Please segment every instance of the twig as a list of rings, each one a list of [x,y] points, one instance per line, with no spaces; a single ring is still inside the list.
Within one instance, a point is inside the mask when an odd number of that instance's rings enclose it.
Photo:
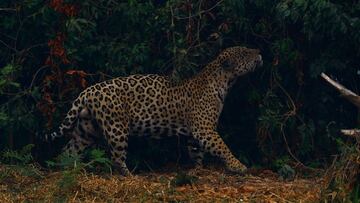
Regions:
[[[218,2],[212,7],[206,10],[204,10],[193,15],[192,15],[185,17],[174,16],[174,18],[178,20],[187,19],[199,16],[204,13],[206,13],[212,10],[217,7],[217,6],[223,2],[223,0],[221,0]]]
[[[5,41],[0,40],[0,43],[7,47],[8,48],[16,52],[17,54],[19,52],[16,48],[12,47],[4,42]]]
[[[15,40],[15,38],[9,35],[2,33],[0,33],[0,35],[2,35],[12,40]]]
[[[16,9],[12,8],[0,8],[0,11],[16,11]]]
[[[271,192],[269,193],[276,197],[280,199],[282,201],[280,202],[285,202],[292,203],[292,201],[287,200],[273,192]]]
[[[281,132],[283,139],[285,143],[286,148],[289,154],[297,163],[298,164],[306,168],[311,168],[306,166],[292,153],[292,152],[288,144],[287,137],[286,139],[285,133],[283,127],[284,129],[284,125],[286,121],[282,123],[280,129],[281,127]]]
[[[45,68],[50,67],[47,65],[43,65],[45,66],[40,67],[36,72],[33,77],[31,82],[28,88],[29,91],[31,91],[33,84],[39,72]]]
[[[149,165],[147,161],[144,161],[145,164],[151,172],[155,172],[154,171],[150,165]]]
[[[282,86],[277,80],[278,79],[274,78],[274,81],[283,92],[286,96],[290,102],[292,109],[285,114],[284,117],[283,121],[280,126],[282,136],[286,146],[286,148],[290,156],[300,165],[306,168],[308,168],[313,169],[310,167],[308,167],[303,164],[292,152],[289,146],[284,130],[285,123],[287,122],[289,118],[296,115],[296,110],[297,112],[296,106],[293,100],[289,94]]]

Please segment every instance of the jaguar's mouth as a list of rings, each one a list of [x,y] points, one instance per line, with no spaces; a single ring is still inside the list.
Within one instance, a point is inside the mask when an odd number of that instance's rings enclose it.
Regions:
[[[258,67],[259,67],[263,66],[263,62],[262,57],[261,55],[258,55],[257,66]]]
[[[252,67],[250,67],[249,71],[252,72],[253,72],[259,67],[263,66],[263,63],[262,56],[259,54],[257,58],[255,59],[253,64]]]
[[[228,83],[228,87],[230,87],[235,83],[237,78],[233,78],[229,80]]]

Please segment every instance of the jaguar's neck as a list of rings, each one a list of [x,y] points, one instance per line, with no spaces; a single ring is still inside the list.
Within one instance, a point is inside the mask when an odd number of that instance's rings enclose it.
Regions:
[[[187,84],[191,86],[190,88],[193,87],[201,91],[205,91],[205,89],[209,89],[215,91],[221,91],[224,96],[227,94],[229,88],[232,86],[233,82],[232,81],[236,78],[233,78],[231,74],[224,71],[221,71],[221,68],[219,64],[215,62],[214,62],[212,63],[211,63],[207,66],[199,73],[188,81]]]

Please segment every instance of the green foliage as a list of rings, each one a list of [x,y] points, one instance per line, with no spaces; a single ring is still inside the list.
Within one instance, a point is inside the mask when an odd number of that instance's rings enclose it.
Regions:
[[[196,176],[193,176],[183,172],[179,172],[171,181],[171,185],[175,187],[187,185],[191,185],[195,183],[198,179]]]
[[[284,157],[280,157],[274,161],[274,169],[276,170],[280,170],[282,168],[290,162],[290,158],[287,156],[282,156]]]
[[[304,155],[309,153],[313,150],[311,140],[312,142],[312,137],[316,136],[315,135],[315,129],[314,122],[311,120],[310,120],[306,123],[304,123],[298,126],[297,129],[303,142],[303,143],[301,146],[301,151],[299,151],[300,156],[301,155]]]
[[[112,164],[111,160],[108,158],[106,157],[108,156],[105,152],[105,151],[97,149],[93,149],[89,151],[89,158],[87,158],[91,161],[85,166],[88,168],[92,170],[110,171],[111,173],[111,168]]]
[[[65,170],[76,168],[78,168],[80,163],[80,165],[82,165],[81,161],[81,157],[78,155],[63,153],[62,153],[53,161],[46,161],[48,167],[52,168],[56,168],[60,169]]]
[[[58,183],[59,188],[61,191],[65,191],[70,190],[77,186],[78,182],[77,183],[77,178],[81,173],[82,171],[89,170],[96,170],[94,169],[103,170],[111,170],[111,161],[105,157],[105,152],[101,150],[97,149],[92,149],[94,150],[89,151],[89,160],[86,162],[82,161],[82,157],[75,155],[70,155],[66,153],[61,154],[53,161],[46,161],[48,167],[56,169],[61,169],[62,177]]]
[[[55,168],[64,170],[81,169],[93,169],[98,168],[106,170],[111,170],[111,164],[112,166],[111,160],[108,159],[106,154],[103,150],[95,149],[90,149],[87,156],[84,158],[89,160],[85,162],[84,162],[82,157],[78,155],[69,154],[65,153],[66,152],[60,154],[54,161],[46,161],[47,165],[51,168]]]
[[[359,142],[356,143],[352,142],[345,142],[340,139],[336,139],[336,143],[337,142],[342,153],[337,157],[337,159],[328,170],[327,175],[328,183],[327,188],[323,191],[324,199],[328,199],[334,202],[357,202],[359,197],[359,192],[358,194],[359,186],[359,171],[360,167],[358,161],[360,157],[360,153]]]
[[[290,166],[286,164],[284,164],[278,171],[278,173],[281,179],[286,180],[293,180],[295,177],[295,173],[296,173],[294,169]]]
[[[32,149],[35,145],[30,144],[25,146],[22,149],[18,150],[7,150],[3,151],[0,155],[0,163],[5,164],[6,166],[5,170],[1,170],[3,171],[0,173],[0,181],[10,177],[13,172],[19,173],[24,176],[30,176],[38,178],[42,177],[39,167],[35,164],[33,162],[33,157],[31,153]]]
[[[66,170],[62,171],[62,177],[57,184],[58,184],[58,187],[61,188],[62,191],[66,191],[70,190],[75,187],[76,187],[78,183],[77,180],[77,176],[80,175],[81,168],[79,167],[75,167],[71,170]]]
[[[34,146],[33,144],[30,144],[25,146],[20,150],[16,151],[12,150],[5,150],[5,151],[1,153],[1,162],[7,164],[21,165],[25,165],[31,163],[33,160],[33,156],[31,155],[31,151]]]
[[[356,184],[353,190],[350,195],[351,202],[359,202],[360,200],[360,183]]]
[[[0,94],[3,94],[6,89],[11,88],[19,88],[20,86],[20,84],[16,82],[14,82],[14,72],[16,72],[16,67],[10,64],[7,65],[1,69],[0,74]]]

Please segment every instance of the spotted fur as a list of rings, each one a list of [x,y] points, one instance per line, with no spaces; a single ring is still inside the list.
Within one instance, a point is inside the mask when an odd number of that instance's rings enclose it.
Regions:
[[[246,168],[239,160],[235,158],[216,131],[217,122],[223,107],[225,97],[230,87],[237,78],[262,64],[262,60],[258,50],[241,47],[233,47],[224,50],[216,59],[209,64],[198,74],[192,78],[176,86],[172,85],[166,77],[152,74],[144,75],[133,75],[126,77],[121,77],[95,84],[85,89],[75,101],[66,116],[57,133],[52,133],[51,138],[68,135],[71,139],[64,149],[70,153],[79,153],[87,147],[93,144],[97,138],[104,137],[109,146],[114,164],[125,176],[130,174],[125,162],[129,135],[141,135],[155,137],[159,137],[171,135],[176,136],[185,136],[189,138],[189,153],[198,165],[201,165],[203,153],[207,152],[222,159],[225,163],[228,170],[236,172],[243,172]]]

